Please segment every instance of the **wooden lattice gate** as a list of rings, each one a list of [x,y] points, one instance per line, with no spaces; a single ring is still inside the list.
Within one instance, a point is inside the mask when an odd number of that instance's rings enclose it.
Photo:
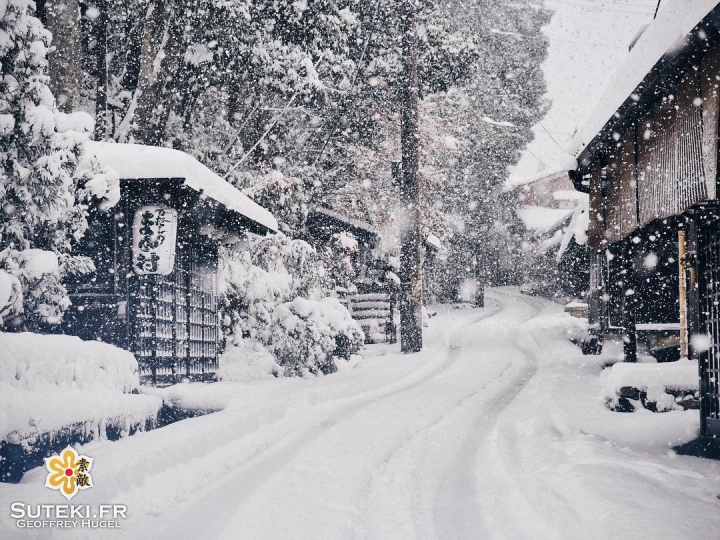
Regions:
[[[165,384],[177,382],[185,377],[197,380],[205,380],[213,376],[218,366],[219,330],[217,315],[216,282],[217,276],[217,247],[194,236],[191,231],[183,227],[178,244],[175,267],[170,275],[131,276],[130,288],[131,304],[130,309],[131,323],[130,346],[138,361],[141,379],[148,382]]]
[[[720,212],[716,209],[701,210],[696,218],[697,234],[698,307],[699,333],[706,338],[697,340],[700,376],[701,418],[701,435],[712,437],[720,437]]]

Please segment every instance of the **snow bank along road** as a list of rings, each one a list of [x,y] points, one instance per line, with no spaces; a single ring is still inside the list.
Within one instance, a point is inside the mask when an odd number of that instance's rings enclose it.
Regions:
[[[109,537],[187,539],[440,539],[445,540],[510,538],[525,539],[691,538],[720,539],[720,463],[668,453],[668,445],[692,438],[697,428],[696,412],[622,415],[605,410],[600,399],[599,369],[565,339],[565,331],[574,322],[556,304],[523,296],[512,289],[488,290],[486,309],[446,309],[430,322],[424,351],[416,355],[398,355],[396,346],[373,346],[367,359],[336,374],[309,381],[286,379],[236,383],[238,393],[226,410],[112,443],[99,442],[86,445],[83,452],[94,457],[95,488],[80,493],[72,503],[127,503],[128,517],[120,530],[102,532]],[[0,485],[0,504],[7,510],[11,501],[56,504],[57,493],[42,488],[43,470],[28,472],[20,486]],[[1,537],[99,537],[99,531],[18,531],[3,510]]]

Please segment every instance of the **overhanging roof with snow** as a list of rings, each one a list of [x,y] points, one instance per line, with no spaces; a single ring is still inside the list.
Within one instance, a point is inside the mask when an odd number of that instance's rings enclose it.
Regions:
[[[717,0],[666,0],[657,17],[643,33],[609,82],[605,91],[592,111],[567,147],[567,152],[578,160],[578,171],[584,172],[596,153],[600,152],[614,142],[613,133],[619,132],[661,96],[656,90],[671,79],[674,68],[699,44],[711,39],[719,39],[720,11]],[[576,187],[582,191],[588,190],[576,181]],[[701,31],[701,27],[712,28],[713,32]]]
[[[278,228],[277,220],[270,212],[253,201],[218,175],[188,154],[174,149],[133,144],[125,144],[101,142],[90,142],[87,147],[89,153],[94,155],[101,163],[115,171],[122,180],[132,180],[172,178],[182,179],[184,185],[206,197],[213,200],[232,212],[238,214],[245,220],[251,222],[255,229],[262,232],[277,232]]]
[[[345,231],[350,232],[365,241],[375,241],[378,236],[378,231],[372,224],[359,220],[348,217],[336,211],[325,207],[318,206],[310,210],[308,217],[308,225],[314,229],[319,225],[330,232],[336,232]]]

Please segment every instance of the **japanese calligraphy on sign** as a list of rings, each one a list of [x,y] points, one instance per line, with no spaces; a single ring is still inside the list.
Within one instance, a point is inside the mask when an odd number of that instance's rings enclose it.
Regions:
[[[133,225],[133,267],[136,274],[141,275],[155,274],[168,275],[173,271],[175,256],[177,228],[177,211],[166,206],[143,206],[135,213]]]

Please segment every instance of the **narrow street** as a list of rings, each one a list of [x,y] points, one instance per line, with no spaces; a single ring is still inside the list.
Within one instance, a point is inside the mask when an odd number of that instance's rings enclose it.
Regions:
[[[481,444],[506,407],[535,372],[537,360],[531,352],[533,336],[523,336],[522,323],[544,311],[540,302],[505,293],[491,294],[486,310],[467,311],[461,325],[446,324],[445,319],[456,315],[449,313],[432,323],[440,334],[430,341],[432,347],[418,358],[418,370],[403,381],[376,389],[373,395],[331,412],[318,407],[316,425],[279,441],[275,447],[254,459],[253,465],[226,477],[212,488],[200,491],[164,521],[170,525],[163,537],[176,538],[193,530],[191,536],[211,538],[414,538],[437,536],[441,538],[478,538],[478,531],[487,530],[486,518],[478,511],[483,505],[475,473]],[[208,524],[196,518],[200,515],[212,515],[218,507],[225,510]],[[274,508],[279,519],[266,519],[268,508]],[[419,374],[426,362],[433,365],[428,373]]]
[[[628,534],[635,538],[709,538],[720,524],[719,462],[668,454],[667,436],[687,437],[697,427],[696,411],[622,415],[604,409],[596,382],[600,369],[564,338],[573,322],[557,304],[522,295],[513,289],[489,290],[486,308],[446,309],[430,321],[423,353],[401,356],[393,345],[371,346],[372,356],[336,374],[308,381],[285,379],[236,383],[238,395],[225,411],[185,421],[113,443],[97,442],[83,447],[95,460],[96,489],[81,493],[73,503],[127,503],[130,512],[120,531],[104,531],[105,536],[129,538],[326,539],[605,538]],[[48,498],[39,480],[42,469],[28,473],[20,486],[0,485],[1,501]],[[38,538],[62,538],[66,531],[35,531]],[[96,537],[99,531],[75,531]]]

